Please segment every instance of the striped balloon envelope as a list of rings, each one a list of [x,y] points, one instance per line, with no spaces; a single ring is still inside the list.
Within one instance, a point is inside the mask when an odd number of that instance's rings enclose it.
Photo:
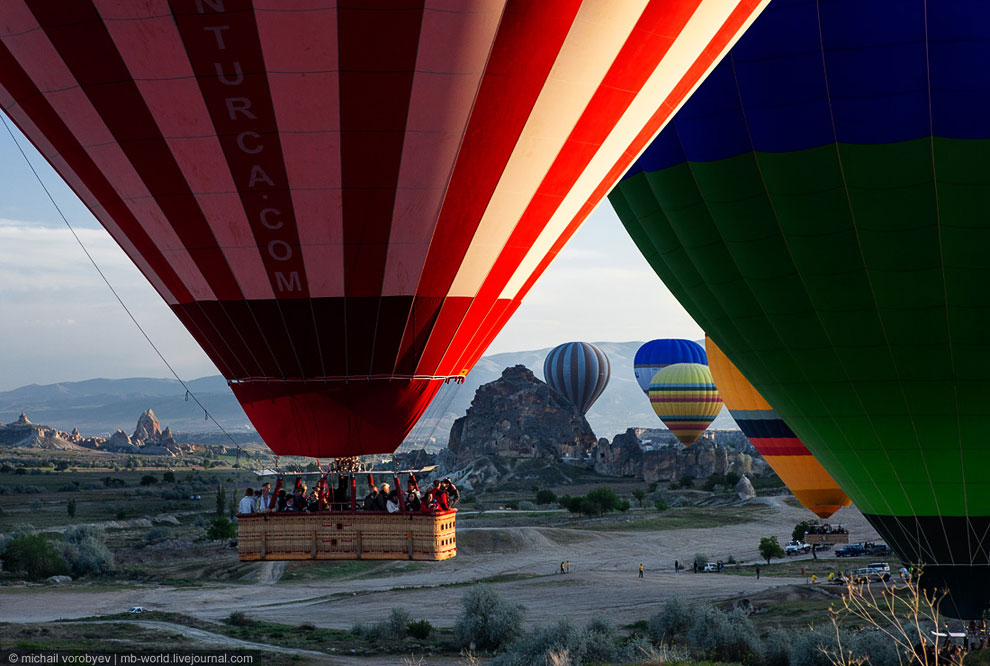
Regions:
[[[839,509],[850,505],[851,501],[783,420],[710,338],[706,336],[705,345],[710,371],[721,397],[733,418],[752,444],[801,504],[823,519],[827,519]]]
[[[118,242],[221,371],[265,443],[280,454],[340,456],[394,451],[445,381],[458,381],[469,371],[576,229],[768,0],[408,0],[3,0],[0,4],[0,104]]]
[[[566,397],[575,405],[582,414],[586,414],[605,389],[610,377],[610,363],[606,354],[596,346],[585,342],[570,342],[555,347],[546,357],[543,370],[546,383],[552,388]]]
[[[677,363],[669,366],[661,370],[652,378],[649,389],[651,404],[655,412],[672,433],[686,446],[693,444],[708,427],[721,411],[722,402],[708,366],[695,363]]]
[[[708,364],[704,348],[700,345],[693,341],[684,339],[656,339],[645,343],[637,350],[634,360],[634,373],[637,381],[644,393],[648,394],[651,379],[660,370],[675,363],[693,363]]]
[[[786,421],[903,561],[924,564],[923,588],[950,590],[942,610],[974,619],[990,608],[990,341],[990,300],[987,296],[990,219],[990,3],[946,0],[774,0],[609,196],[625,226],[672,293]]]

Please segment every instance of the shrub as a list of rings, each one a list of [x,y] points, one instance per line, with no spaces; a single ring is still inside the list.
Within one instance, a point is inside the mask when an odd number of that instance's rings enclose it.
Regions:
[[[528,511],[532,511],[537,509],[536,505],[532,502],[523,500],[518,502],[518,506],[519,510]]]
[[[237,526],[231,521],[223,516],[216,516],[211,522],[207,532],[207,538],[212,541],[218,541],[236,538],[237,534]]]
[[[173,471],[167,471],[163,473],[162,482],[172,483],[176,483],[176,478]]]
[[[767,636],[764,641],[764,666],[790,666],[789,651],[792,638],[790,632],[784,629],[774,629]]]
[[[535,503],[539,505],[545,505],[553,503],[557,500],[557,496],[552,491],[545,489],[536,492],[535,499]]]
[[[655,502],[654,506],[658,511],[663,512],[669,510],[670,506],[664,499],[660,499]]]
[[[707,554],[701,553],[695,553],[694,558],[694,564],[700,569],[708,562],[708,558]]]
[[[68,573],[68,566],[60,553],[58,548],[42,534],[21,533],[5,541],[2,553],[0,557],[4,570],[22,573],[29,579],[35,580]]]
[[[670,490],[675,490],[680,488],[680,486],[676,481],[669,483],[668,488]]]
[[[114,477],[104,477],[103,482],[104,486],[110,488],[119,488],[126,487],[126,482],[122,479]]]
[[[428,638],[435,630],[435,628],[428,620],[419,620],[414,622],[410,622],[407,629],[409,635],[417,639],[423,640]]]
[[[145,541],[151,543],[163,541],[172,538],[173,534],[169,528],[163,527],[153,527],[145,534]]]
[[[522,605],[509,602],[503,599],[491,586],[482,584],[474,587],[462,597],[463,612],[456,622],[454,629],[456,639],[463,646],[467,647],[473,643],[476,649],[489,650],[498,650],[510,642],[521,633],[524,610]]]
[[[539,627],[531,633],[520,638],[504,653],[495,658],[492,663],[493,666],[530,666],[536,664],[551,664],[553,656],[567,655],[567,661],[559,661],[566,664],[582,663],[587,641],[586,637],[576,628],[570,620],[565,618],[550,625]]]
[[[153,475],[144,475],[141,477],[140,484],[143,486],[147,486],[156,484],[159,480]]]
[[[684,475],[680,481],[680,487],[687,489],[693,487],[695,479],[694,475]]]
[[[241,611],[234,611],[226,618],[225,622],[230,625],[233,626],[249,627],[255,624],[255,620],[251,618]]]
[[[730,471],[725,474],[724,479],[724,485],[728,488],[735,488],[736,484],[740,481],[741,477],[738,473]]]
[[[649,619],[647,629],[649,637],[658,644],[666,642],[668,646],[672,646],[675,640],[685,635],[691,625],[689,609],[679,596],[675,595],[668,598],[659,612]]]
[[[113,554],[107,547],[105,541],[105,535],[102,529],[90,526],[76,526],[68,528],[64,535],[63,554],[73,574],[77,576],[106,574],[112,572],[116,566]]]
[[[411,618],[409,611],[400,607],[392,609],[386,621],[390,632],[393,637],[398,638],[404,637],[407,633]]]
[[[752,623],[744,612],[735,610],[728,614],[705,603],[695,607],[691,614],[691,626],[687,634],[693,646],[709,657],[721,661],[740,662],[744,664],[758,664],[763,652],[762,642]]]
[[[76,514],[77,506],[76,500],[73,498],[68,501],[67,506],[67,513],[70,518],[74,518]]]
[[[80,489],[78,485],[70,484],[65,485],[61,486],[57,489],[57,492],[78,492]]]

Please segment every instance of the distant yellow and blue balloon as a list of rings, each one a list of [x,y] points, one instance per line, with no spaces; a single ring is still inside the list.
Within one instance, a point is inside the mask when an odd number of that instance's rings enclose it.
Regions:
[[[722,401],[707,365],[695,363],[676,363],[659,370],[651,380],[648,391],[652,407],[657,415],[674,435],[686,446],[693,444],[715,419],[722,408]]]

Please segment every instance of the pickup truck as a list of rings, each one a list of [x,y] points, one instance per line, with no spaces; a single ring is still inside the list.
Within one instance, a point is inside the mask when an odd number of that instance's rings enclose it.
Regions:
[[[793,555],[810,552],[812,548],[811,545],[798,541],[790,541],[784,548],[786,555]]]

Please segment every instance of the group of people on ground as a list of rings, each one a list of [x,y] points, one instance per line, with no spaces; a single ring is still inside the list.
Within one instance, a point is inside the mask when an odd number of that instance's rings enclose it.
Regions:
[[[247,488],[238,505],[238,514],[257,513],[351,511],[351,493],[349,477],[340,475],[336,488],[332,488],[327,476],[320,477],[315,488],[309,489],[298,476],[291,493],[283,487],[283,479],[279,477],[273,492],[270,481],[263,483],[259,489]],[[356,501],[355,506],[358,510],[397,513],[401,511],[408,513],[436,513],[452,509],[459,499],[459,491],[449,478],[434,480],[432,486],[422,493],[414,476],[410,475],[408,492],[400,499],[399,488],[392,488],[389,483],[382,483],[380,489],[374,482],[373,476],[369,475],[369,491],[361,501]]]

